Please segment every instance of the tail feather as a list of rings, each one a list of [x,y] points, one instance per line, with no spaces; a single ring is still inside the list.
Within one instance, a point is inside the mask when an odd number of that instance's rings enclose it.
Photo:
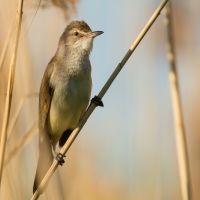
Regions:
[[[39,156],[37,166],[35,178],[33,188],[33,192],[34,194],[40,184],[42,180],[51,166],[53,161],[53,156],[51,146],[50,139],[48,138],[44,139],[43,137],[42,141],[40,138],[39,147]],[[44,187],[42,192],[41,190],[41,193],[43,193],[44,189]]]
[[[33,188],[33,192],[34,194],[40,184],[42,180],[51,166],[53,161],[53,157],[48,159],[47,161],[47,158],[42,156],[43,155],[40,155],[38,160],[36,172]]]

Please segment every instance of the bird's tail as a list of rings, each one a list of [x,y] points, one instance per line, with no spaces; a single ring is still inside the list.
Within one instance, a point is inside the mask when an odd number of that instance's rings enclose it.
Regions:
[[[41,144],[39,141],[39,156],[37,166],[35,178],[33,188],[33,192],[34,194],[40,184],[42,180],[51,166],[53,161],[53,158],[51,146],[49,139],[47,140],[43,140],[43,141]],[[39,193],[43,193],[44,189],[43,190]]]

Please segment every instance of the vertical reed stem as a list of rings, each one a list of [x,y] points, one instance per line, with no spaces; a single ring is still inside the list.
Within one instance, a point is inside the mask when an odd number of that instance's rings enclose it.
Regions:
[[[0,146],[0,185],[1,187],[1,183],[3,168],[4,158],[6,145],[7,135],[8,122],[10,114],[10,110],[11,106],[12,96],[14,81],[15,70],[16,62],[17,51],[19,38],[20,30],[21,26],[22,12],[23,4],[23,0],[19,0],[16,23],[17,24],[16,35],[14,42],[12,58],[11,59],[9,75],[7,90],[6,104],[5,105],[4,116],[2,128]]]
[[[170,1],[166,6],[166,23],[167,29],[168,45],[167,43],[168,51],[168,58],[170,65],[169,79],[170,83],[172,100],[174,116],[174,124],[177,150],[179,169],[181,186],[182,198],[184,200],[192,200],[192,195],[191,188],[192,190],[191,182],[189,164],[188,154],[186,141],[186,137],[181,106],[180,94],[178,82],[177,70],[175,58],[175,53],[173,36],[172,17],[172,11]]]

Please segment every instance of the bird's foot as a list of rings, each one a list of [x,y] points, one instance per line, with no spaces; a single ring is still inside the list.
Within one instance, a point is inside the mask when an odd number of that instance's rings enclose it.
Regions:
[[[60,166],[61,165],[62,166],[65,162],[64,157],[67,157],[63,154],[59,153],[55,153],[55,158],[58,162]]]
[[[95,104],[96,106],[100,106],[103,107],[104,105],[100,97],[96,96],[94,96],[91,100],[91,102]]]

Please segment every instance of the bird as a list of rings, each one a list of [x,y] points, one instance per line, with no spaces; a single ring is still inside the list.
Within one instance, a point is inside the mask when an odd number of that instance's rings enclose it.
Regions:
[[[73,21],[67,25],[59,40],[57,51],[48,64],[45,71],[41,82],[39,96],[39,118],[38,122],[39,134],[39,155],[33,189],[34,194],[40,183],[53,162],[54,154],[57,142],[61,148],[65,143],[83,115],[87,108],[89,103],[92,89],[91,66],[89,57],[93,47],[93,39],[97,36],[103,33],[103,31],[92,31],[89,26],[85,21]]]

